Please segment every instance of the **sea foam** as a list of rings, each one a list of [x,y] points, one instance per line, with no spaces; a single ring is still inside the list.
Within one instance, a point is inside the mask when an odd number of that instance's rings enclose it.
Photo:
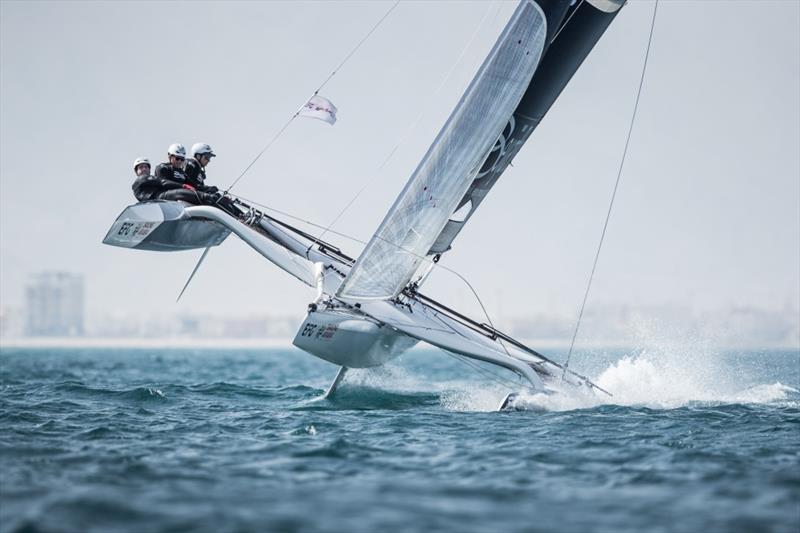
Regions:
[[[607,396],[601,393],[575,393],[569,390],[563,390],[551,395],[522,393],[515,404],[517,409],[541,409],[559,411],[594,407],[600,405],[640,406],[656,409],[673,409],[699,403],[720,404],[770,403],[780,401],[797,401],[798,390],[778,382],[747,385],[748,377],[737,373],[738,369],[726,366],[725,359],[714,354],[667,352],[656,351],[643,351],[637,355],[624,357],[605,368],[594,380],[600,387],[611,392],[613,396]]]

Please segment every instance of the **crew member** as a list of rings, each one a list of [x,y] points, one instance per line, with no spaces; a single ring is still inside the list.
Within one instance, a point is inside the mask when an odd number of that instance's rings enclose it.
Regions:
[[[218,187],[205,184],[206,176],[205,168],[210,162],[213,157],[217,157],[208,143],[194,143],[191,148],[192,158],[186,161],[185,174],[187,183],[198,191],[212,196],[204,198],[204,203],[217,206],[238,219],[243,214],[234,204],[232,200],[219,191]]]
[[[185,174],[188,182],[198,190],[211,193],[216,193],[219,189],[214,186],[205,186],[206,177],[205,168],[210,162],[212,158],[216,156],[210,146],[205,143],[195,143],[191,148],[192,158],[187,160],[185,168]]]
[[[138,157],[134,162],[134,172],[137,177],[140,177],[150,175],[151,165],[149,159],[142,157]]]
[[[141,202],[152,199],[160,190],[156,183],[155,177],[151,175],[151,165],[148,159],[143,157],[139,157],[134,160],[133,166],[134,172],[137,177],[132,186],[133,193],[137,200]]]
[[[155,172],[156,177],[182,183],[187,183],[185,171],[185,167],[186,151],[183,145],[175,143],[169,146],[168,151],[168,162],[162,163],[156,167]]]

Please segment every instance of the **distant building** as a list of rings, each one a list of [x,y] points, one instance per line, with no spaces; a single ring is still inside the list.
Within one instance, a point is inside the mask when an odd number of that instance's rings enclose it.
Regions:
[[[33,276],[25,292],[26,308],[26,320],[25,333],[29,336],[80,336],[84,334],[84,285],[83,276],[64,272],[43,272]]]

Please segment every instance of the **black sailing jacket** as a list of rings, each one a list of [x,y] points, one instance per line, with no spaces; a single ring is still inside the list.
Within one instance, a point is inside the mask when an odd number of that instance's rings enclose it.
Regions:
[[[183,184],[169,179],[161,178],[151,175],[138,177],[133,183],[132,188],[135,196],[138,201],[142,202],[155,199],[162,193],[169,190],[178,189],[182,188]]]
[[[185,172],[187,182],[199,191],[211,193],[217,192],[218,188],[214,186],[208,186],[205,184],[206,176],[205,170],[199,162],[194,158],[188,159],[187,158]]]
[[[154,174],[158,178],[169,180],[183,184],[184,183],[188,183],[185,171],[181,169],[174,168],[169,162],[165,162],[156,166]]]

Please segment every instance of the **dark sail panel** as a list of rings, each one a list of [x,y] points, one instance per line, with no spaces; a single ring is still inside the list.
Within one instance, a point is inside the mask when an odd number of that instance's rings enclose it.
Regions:
[[[461,213],[457,220],[449,220],[430,249],[429,254],[443,253],[449,250],[453,241],[542,119],[617,14],[624,0],[586,0],[579,3],[538,0],[550,22],[552,16],[563,17],[563,22],[558,25],[544,54],[528,88],[505,128],[490,152],[478,174],[457,206],[456,211],[469,204],[469,209],[465,215]]]

